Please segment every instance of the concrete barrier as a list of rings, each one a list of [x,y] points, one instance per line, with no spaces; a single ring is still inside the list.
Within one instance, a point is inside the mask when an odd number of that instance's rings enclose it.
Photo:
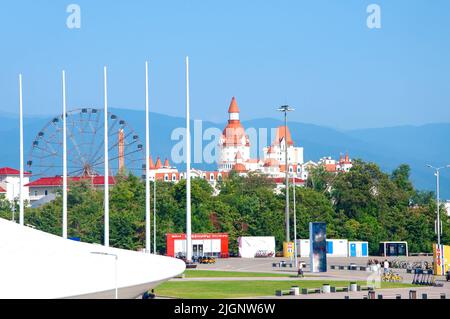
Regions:
[[[300,295],[300,288],[297,286],[292,286],[290,291],[291,295],[298,296]]]
[[[328,284],[323,284],[322,292],[325,293],[330,293],[331,291],[331,286]]]

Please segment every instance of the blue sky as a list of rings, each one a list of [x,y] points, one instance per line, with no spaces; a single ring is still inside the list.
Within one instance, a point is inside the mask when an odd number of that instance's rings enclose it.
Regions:
[[[153,111],[171,115],[184,116],[184,57],[189,54],[191,63],[192,118],[221,122],[225,120],[227,107],[232,96],[236,96],[244,119],[279,116],[275,110],[278,105],[288,103],[298,109],[290,116],[293,120],[345,129],[439,122],[450,122],[450,2],[445,0],[381,1],[346,0],[284,1],[222,1],[192,0],[188,1],[56,0],[24,1],[2,1],[0,7],[0,113],[17,113],[17,73],[24,73],[26,114],[57,114],[61,109],[60,73],[63,68],[67,70],[69,107],[102,107],[102,66],[107,65],[109,69],[109,101],[111,107],[138,109],[144,107],[144,60],[151,62],[151,106]],[[66,28],[66,8],[71,2],[81,6],[81,29],[75,30]],[[366,7],[372,3],[381,5],[382,29],[368,30]]]

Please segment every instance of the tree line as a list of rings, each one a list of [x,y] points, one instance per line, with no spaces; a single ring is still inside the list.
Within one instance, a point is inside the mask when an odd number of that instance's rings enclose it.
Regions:
[[[309,238],[309,222],[327,222],[327,238],[341,238],[368,241],[370,254],[377,254],[379,242],[391,240],[408,241],[410,252],[431,252],[433,244],[436,240],[434,229],[436,214],[436,204],[434,193],[415,189],[410,179],[410,169],[408,165],[401,165],[390,174],[384,173],[376,164],[357,160],[348,173],[330,173],[320,166],[312,170],[304,188],[297,185],[295,193],[298,238]],[[285,233],[284,207],[285,190],[276,191],[274,182],[263,175],[252,173],[245,177],[233,173],[218,185],[220,192],[216,193],[211,185],[204,179],[193,179],[191,184],[192,206],[192,231],[196,233],[213,232],[224,232],[229,234],[230,252],[237,252],[237,238],[241,236],[275,236],[277,249],[281,251]],[[130,174],[117,176],[115,186],[110,189],[110,245],[119,248],[138,250],[145,247],[145,183],[139,178]],[[86,181],[71,183],[68,195],[68,235],[89,243],[103,243],[103,190],[95,189]],[[156,182],[157,247],[160,254],[165,254],[165,233],[185,233],[186,192],[184,179],[178,183]],[[37,208],[26,208],[24,222],[46,232],[58,235],[62,234],[62,197],[59,191],[55,200]],[[441,214],[443,228],[442,243],[450,244],[450,223],[447,214]],[[11,219],[12,205],[3,198],[0,201],[0,218]],[[292,185],[289,190],[291,202],[291,219],[293,191]],[[18,207],[16,207],[16,219],[18,219]],[[292,219],[290,224],[293,229]]]

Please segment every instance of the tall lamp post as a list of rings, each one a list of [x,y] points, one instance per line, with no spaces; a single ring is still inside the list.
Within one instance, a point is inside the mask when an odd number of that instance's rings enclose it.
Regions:
[[[277,110],[284,113],[285,127],[284,126],[285,134],[284,142],[285,152],[285,187],[286,191],[285,206],[285,214],[286,234],[285,239],[287,243],[290,242],[289,219],[289,179],[288,162],[287,139],[287,113],[291,111],[294,111],[294,109],[287,105],[283,105],[285,106],[280,106]]]
[[[427,168],[428,167],[435,170],[436,182],[436,191],[437,211],[437,223],[436,221],[437,237],[438,245],[440,245],[441,230],[440,213],[440,185],[440,171],[441,169],[450,168],[450,164],[442,167],[435,167],[431,165],[427,164]]]

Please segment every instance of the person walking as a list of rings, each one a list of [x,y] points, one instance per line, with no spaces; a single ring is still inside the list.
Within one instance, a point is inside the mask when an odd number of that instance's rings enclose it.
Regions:
[[[303,268],[303,264],[300,260],[298,266],[298,277],[302,277],[302,278],[304,277]]]
[[[384,272],[386,275],[389,271],[389,263],[386,259],[383,264]]]

